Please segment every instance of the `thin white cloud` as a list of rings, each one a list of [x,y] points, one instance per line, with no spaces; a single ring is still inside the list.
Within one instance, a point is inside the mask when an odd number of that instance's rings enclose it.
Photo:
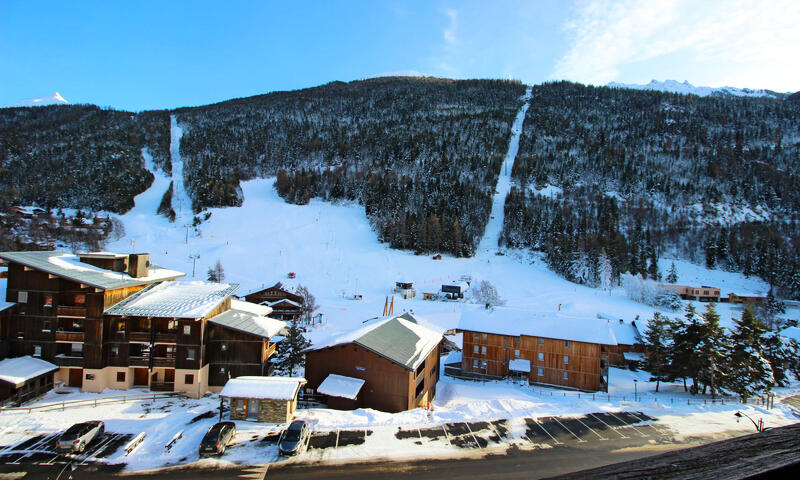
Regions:
[[[446,9],[445,13],[449,20],[448,26],[444,29],[443,33],[443,37],[445,44],[449,46],[453,46],[457,44],[456,32],[458,20],[458,12],[453,9]]]
[[[660,59],[668,55],[679,55],[687,70],[695,65],[697,71],[713,71],[712,87],[730,83],[736,86],[763,87],[788,90],[797,89],[800,76],[800,62],[795,60],[800,49],[800,0],[747,1],[741,0],[724,0],[696,2],[688,0],[613,1],[609,0],[589,0],[577,4],[574,14],[563,26],[569,40],[568,51],[556,64],[551,77],[601,84],[620,79],[621,70],[638,62],[651,62],[656,70]],[[652,77],[665,78],[668,72],[653,71]]]

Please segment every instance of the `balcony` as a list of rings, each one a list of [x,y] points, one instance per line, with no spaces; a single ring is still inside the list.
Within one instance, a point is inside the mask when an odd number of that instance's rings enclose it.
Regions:
[[[83,367],[84,363],[84,358],[75,356],[67,356],[63,354],[59,354],[54,357],[54,363],[61,367]]]
[[[156,332],[155,337],[155,343],[170,344],[175,344],[177,341],[177,334],[174,332]]]
[[[55,338],[56,342],[84,342],[85,332],[69,331],[56,331]]]
[[[57,315],[63,317],[86,318],[87,310],[86,306],[57,306]]]
[[[150,391],[166,391],[170,392],[174,391],[174,382],[150,382]]]
[[[128,362],[129,366],[149,367],[149,358],[142,356],[130,356]]]
[[[146,343],[150,343],[150,332],[146,331],[145,332],[137,331],[129,331],[128,334],[128,341],[131,342]]]
[[[160,367],[175,368],[175,356],[171,357],[153,357],[153,367]]]

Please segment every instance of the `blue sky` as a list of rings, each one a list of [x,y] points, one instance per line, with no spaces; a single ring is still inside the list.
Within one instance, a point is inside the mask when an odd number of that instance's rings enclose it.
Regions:
[[[531,84],[559,78],[600,85],[610,82],[645,83],[652,79],[687,80],[696,85],[769,88],[781,91],[800,91],[800,1],[688,0],[485,1],[407,0],[271,2],[104,1],[53,2],[0,0],[0,105],[59,92],[69,101],[134,110],[196,105],[279,90],[297,89],[338,80],[346,81],[390,73],[413,73],[455,78],[515,78]]]

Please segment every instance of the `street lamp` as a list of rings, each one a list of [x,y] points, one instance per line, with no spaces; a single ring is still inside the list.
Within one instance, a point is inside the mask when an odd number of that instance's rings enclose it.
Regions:
[[[745,417],[751,421],[756,428],[758,432],[763,432],[764,428],[763,423],[763,419],[759,417],[758,423],[753,420],[750,416],[739,411],[738,411],[734,414],[737,418],[737,424],[741,418]]]
[[[637,390],[638,381],[637,379],[633,379],[634,385],[635,394],[634,395],[634,401],[638,401],[638,388]]]

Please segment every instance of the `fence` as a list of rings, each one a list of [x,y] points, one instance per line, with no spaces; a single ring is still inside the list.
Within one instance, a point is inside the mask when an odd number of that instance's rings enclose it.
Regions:
[[[561,397],[576,397],[580,399],[615,401],[627,401],[640,402],[644,396],[651,400],[674,405],[678,404],[695,405],[737,404],[762,406],[769,409],[773,408],[775,395],[771,393],[766,395],[750,397],[746,399],[728,396],[719,396],[714,399],[708,398],[667,396],[657,393],[649,392],[645,394],[638,393],[622,395],[599,392],[594,392],[562,390],[566,387],[555,386],[551,389],[533,385],[527,385],[531,392],[540,396]],[[463,373],[460,369],[445,367],[444,375],[463,380],[487,382],[505,381],[511,383],[519,383],[507,377],[500,377],[471,373]]]
[[[64,410],[70,408],[105,405],[117,403],[123,403],[150,400],[154,401],[158,398],[165,398],[179,396],[182,394],[176,392],[162,392],[156,393],[136,394],[98,398],[89,400],[79,400],[56,402],[46,404],[24,407],[2,408],[0,412],[25,412],[30,413],[33,411],[41,411]]]

